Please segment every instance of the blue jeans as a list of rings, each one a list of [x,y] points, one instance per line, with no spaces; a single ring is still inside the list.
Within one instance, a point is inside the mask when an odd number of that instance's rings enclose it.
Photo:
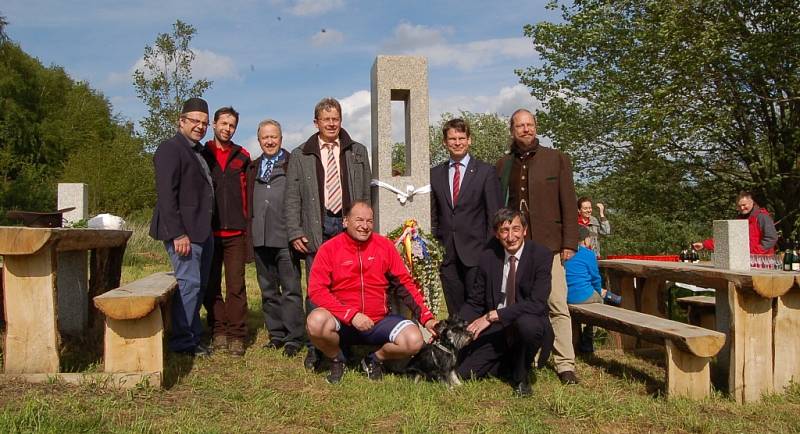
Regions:
[[[171,262],[179,288],[173,293],[171,312],[171,332],[168,341],[168,348],[174,352],[185,352],[194,350],[200,343],[203,332],[203,328],[199,314],[200,308],[208,281],[211,262],[213,254],[214,238],[210,236],[201,243],[191,243],[191,253],[186,256],[180,256],[175,253],[173,240],[163,241]]]

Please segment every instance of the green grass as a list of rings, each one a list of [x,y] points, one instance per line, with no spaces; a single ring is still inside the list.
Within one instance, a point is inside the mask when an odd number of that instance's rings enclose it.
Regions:
[[[582,381],[578,386],[562,387],[552,369],[540,370],[532,398],[513,398],[510,387],[496,380],[466,382],[464,386],[453,389],[437,384],[415,381],[390,374],[382,382],[370,382],[359,371],[348,370],[341,385],[327,385],[323,373],[309,373],[302,368],[302,357],[287,359],[278,351],[261,349],[267,338],[263,325],[254,269],[251,264],[247,270],[251,343],[243,359],[220,353],[206,359],[193,360],[167,353],[165,390],[143,386],[130,391],[108,390],[96,385],[72,386],[56,383],[36,385],[9,381],[0,382],[0,432],[187,432],[218,433],[241,432],[558,432],[574,433],[669,432],[800,432],[800,386],[795,385],[783,394],[768,396],[760,403],[740,405],[719,393],[702,402],[663,398],[664,378],[663,360],[658,354],[626,354],[600,348],[595,358],[578,360],[577,369]],[[168,269],[167,263],[156,259],[160,252],[154,251],[124,269],[123,281],[127,282],[153,272]],[[88,371],[99,370],[99,360],[76,363]]]

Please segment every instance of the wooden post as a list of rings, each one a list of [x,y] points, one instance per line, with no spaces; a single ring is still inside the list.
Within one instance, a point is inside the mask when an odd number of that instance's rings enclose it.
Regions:
[[[7,323],[4,352],[4,372],[8,374],[35,373],[55,373],[59,371],[59,336],[57,331],[55,266],[56,254],[48,245],[31,255],[5,255],[4,290]]]
[[[699,357],[687,352],[683,351],[672,343],[670,340],[665,340],[666,354],[666,368],[667,398],[680,397],[685,397],[691,399],[702,399],[708,397],[711,389],[709,364],[710,358],[704,357]]]
[[[796,383],[800,382],[800,289],[796,286],[787,293],[777,298],[773,317],[774,325],[773,347],[774,357],[774,390],[781,393],[792,381]]]
[[[729,284],[728,299],[730,306],[732,339],[730,353],[729,391],[738,402],[752,402],[760,400],[762,394],[773,392],[773,370],[772,353],[773,349],[772,330],[772,299],[762,297],[751,291],[742,290],[733,284]]]
[[[97,325],[98,312],[92,301],[95,297],[120,286],[122,263],[127,243],[127,239],[121,246],[116,247],[92,249],[90,257],[90,268],[89,295],[88,299],[89,307],[89,327]]]

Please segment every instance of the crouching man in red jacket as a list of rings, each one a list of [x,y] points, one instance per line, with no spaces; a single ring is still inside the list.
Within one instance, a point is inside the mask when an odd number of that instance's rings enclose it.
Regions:
[[[331,360],[330,374],[326,377],[329,383],[340,383],[345,369],[345,359],[341,350],[341,346],[362,344],[382,345],[380,349],[368,355],[360,363],[370,380],[382,379],[382,361],[413,356],[422,348],[424,341],[419,328],[411,321],[389,312],[389,288],[394,288],[398,296],[410,309],[414,317],[432,333],[437,321],[424,302],[393,243],[379,234],[373,234],[373,210],[367,202],[355,201],[345,213],[343,221],[345,231],[325,242],[319,249],[310,273],[308,292],[310,299],[318,307],[308,314],[306,328],[311,342]]]

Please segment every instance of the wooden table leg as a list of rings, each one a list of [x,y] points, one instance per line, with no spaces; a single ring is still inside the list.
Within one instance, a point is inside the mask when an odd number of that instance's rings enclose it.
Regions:
[[[32,373],[55,373],[59,371],[59,336],[57,330],[56,296],[55,253],[48,245],[32,255],[4,255],[4,292],[7,321],[4,354],[4,372],[9,374]]]
[[[612,292],[617,291],[622,297],[622,302],[620,307],[631,310],[638,311],[639,306],[638,299],[638,290],[634,283],[635,277],[628,275],[613,273],[612,276],[613,287]],[[621,343],[621,349],[626,350],[631,350],[637,348],[638,339],[634,336],[620,334],[614,337]]]
[[[89,307],[89,325],[94,328],[98,327],[97,319],[100,318],[97,310],[92,301],[94,297],[120,286],[122,265],[126,244],[121,246],[110,248],[100,248],[91,250],[90,263],[89,295],[88,299]]]
[[[796,286],[788,292],[777,298],[775,306],[773,347],[774,351],[774,391],[782,392],[792,381],[796,383],[800,382],[800,289]]]
[[[730,332],[729,336],[730,348],[729,373],[729,391],[738,402],[753,402],[761,399],[762,394],[773,392],[773,370],[772,353],[773,349],[772,332],[772,299],[762,297],[751,291],[741,289],[730,283],[727,293],[730,310]]]

